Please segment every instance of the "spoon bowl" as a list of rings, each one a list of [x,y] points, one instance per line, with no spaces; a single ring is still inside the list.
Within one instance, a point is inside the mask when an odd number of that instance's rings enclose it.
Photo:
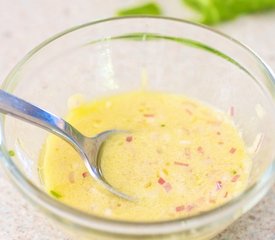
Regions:
[[[101,150],[102,144],[110,135],[124,131],[116,130],[108,130],[100,133],[93,137],[88,137],[83,135],[75,128],[63,119],[26,101],[4,91],[0,89],[0,112],[10,115],[47,130],[60,137],[70,144],[79,154],[83,160],[88,171],[93,178],[99,182],[109,191],[121,198],[128,200],[132,200],[132,198],[113,187],[104,177],[100,167],[99,151]]]

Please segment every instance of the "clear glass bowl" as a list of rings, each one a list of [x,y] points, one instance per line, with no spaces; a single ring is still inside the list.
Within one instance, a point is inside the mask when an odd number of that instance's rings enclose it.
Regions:
[[[57,35],[41,44],[28,54],[12,71],[2,85],[3,89],[51,111],[61,117],[67,113],[67,101],[70,96],[77,93],[83,94],[88,99],[93,99],[101,96],[139,89],[141,80],[148,77],[149,89],[182,94],[199,99],[225,111],[234,105],[235,121],[241,130],[245,143],[253,151],[253,165],[249,185],[241,195],[223,206],[205,213],[189,218],[163,222],[145,223],[138,223],[109,220],[93,216],[69,207],[48,196],[39,177],[38,165],[40,152],[48,133],[40,129],[10,117],[1,116],[1,162],[14,183],[29,200],[49,217],[57,222],[78,239],[95,239],[99,240],[114,239],[209,239],[218,233],[261,200],[273,182],[275,174],[274,156],[275,152],[275,139],[274,76],[268,67],[257,55],[243,45],[229,37],[199,25],[170,18],[132,17],[103,20],[76,27]],[[11,158],[7,152],[11,149],[15,151],[15,156]]]

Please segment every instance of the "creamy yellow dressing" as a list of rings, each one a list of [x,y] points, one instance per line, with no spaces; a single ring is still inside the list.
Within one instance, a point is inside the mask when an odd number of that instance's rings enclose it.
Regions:
[[[42,167],[43,177],[46,189],[50,194],[66,204],[92,214],[109,218],[133,221],[158,221],[178,218],[200,213],[221,205],[243,191],[247,184],[251,165],[251,160],[246,152],[243,140],[228,115],[197,101],[178,95],[145,91],[139,91],[107,97],[90,103],[83,104],[71,110],[66,119],[88,137],[109,129],[129,129],[129,133],[113,135],[105,144],[102,153],[102,167],[105,177],[111,184],[127,194],[136,197],[136,201],[132,202],[121,199],[108,192],[89,175],[82,161],[74,149],[61,139],[52,135],[48,137],[42,158]]]

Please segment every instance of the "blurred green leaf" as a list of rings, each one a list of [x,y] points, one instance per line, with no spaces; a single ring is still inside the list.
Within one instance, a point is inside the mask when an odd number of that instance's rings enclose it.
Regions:
[[[162,13],[162,11],[159,5],[153,2],[151,2],[141,5],[132,7],[119,10],[117,13],[118,16],[122,16],[137,15],[161,15]]]
[[[251,13],[273,9],[275,8],[275,0],[180,0],[185,5],[190,7],[198,13],[200,17],[195,20],[201,23],[211,25],[230,20],[235,18],[241,15]],[[117,12],[117,16],[142,15],[162,15],[162,9],[157,3],[153,2],[149,2],[142,5],[139,5],[128,8],[122,9]]]
[[[209,25],[218,23],[224,21],[233,19],[242,14],[251,13],[265,10],[269,10],[275,7],[275,0],[181,0],[182,2],[198,12],[201,16],[200,22],[205,24],[209,24]]]

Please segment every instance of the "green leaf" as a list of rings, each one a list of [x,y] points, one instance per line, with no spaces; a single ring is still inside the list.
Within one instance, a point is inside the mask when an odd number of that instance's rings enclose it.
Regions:
[[[119,10],[117,13],[118,16],[122,16],[139,15],[161,15],[162,13],[162,11],[159,5],[153,2],[150,2],[143,5],[136,6]]]
[[[269,10],[275,7],[275,0],[180,0],[185,4],[189,6],[200,14],[201,18],[199,21],[202,23],[212,25],[210,24],[215,24],[224,21],[230,20],[235,18],[240,15],[246,14],[247,13],[251,13],[260,11]]]
[[[58,199],[63,197],[62,196],[60,193],[59,193],[53,190],[50,191],[50,192],[54,197]]]

